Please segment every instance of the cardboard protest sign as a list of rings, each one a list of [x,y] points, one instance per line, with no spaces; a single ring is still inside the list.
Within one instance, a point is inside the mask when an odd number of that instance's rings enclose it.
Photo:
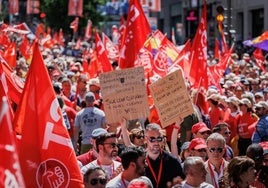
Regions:
[[[122,117],[126,118],[127,120],[131,120],[148,116],[149,112],[148,102],[145,82],[144,73],[144,67],[136,67],[132,68],[114,71],[106,73],[100,74],[100,83],[102,94],[104,107],[106,118],[107,123],[113,123],[120,122]]]
[[[149,87],[159,116],[162,127],[166,127],[179,120],[179,118],[183,118],[193,113],[194,112],[192,103],[189,95],[187,91],[183,76],[181,70],[177,70],[169,74],[165,77],[158,80],[150,85]]]

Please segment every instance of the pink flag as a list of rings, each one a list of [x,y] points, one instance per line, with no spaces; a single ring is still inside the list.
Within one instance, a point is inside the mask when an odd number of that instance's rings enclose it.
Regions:
[[[19,156],[26,187],[83,187],[82,176],[78,166],[74,150],[67,130],[64,124],[62,114],[45,65],[37,43],[35,43],[33,56],[26,80],[20,104],[16,112],[14,123],[17,127],[22,127],[21,137],[19,152]]]
[[[83,0],[69,0],[68,9],[68,16],[77,16],[82,17],[83,15]]]
[[[20,167],[17,148],[16,144],[14,131],[12,130],[12,126],[10,113],[11,109],[9,109],[9,108],[6,97],[1,97],[0,104],[1,108],[0,113],[0,154],[1,158],[0,163],[1,174],[0,179],[0,187],[25,187],[22,175],[21,167]],[[0,84],[0,90],[3,91],[2,84]]]
[[[9,7],[9,14],[17,14],[19,11],[19,5],[18,0],[10,0],[8,1]]]
[[[111,39],[106,35],[104,35],[106,34],[102,32],[103,43],[107,52],[108,58],[113,61],[117,61],[119,57],[119,52],[118,45],[117,45],[111,41]]]
[[[87,39],[87,40],[91,38],[92,36],[92,21],[89,19],[87,23],[87,25],[85,31],[85,39]]]
[[[140,49],[141,49],[148,36],[151,32],[151,29],[146,17],[144,13],[138,0],[130,0],[129,5],[128,20],[127,18],[126,28],[122,49],[120,49],[120,52],[119,67],[123,69],[123,68],[127,68],[134,67],[134,62]]]

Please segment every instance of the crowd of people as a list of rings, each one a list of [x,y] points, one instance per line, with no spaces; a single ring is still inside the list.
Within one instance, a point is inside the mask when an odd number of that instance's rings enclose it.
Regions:
[[[268,180],[268,100],[268,56],[263,63],[263,71],[257,66],[253,57],[246,53],[242,54],[233,53],[229,65],[220,82],[221,87],[211,86],[205,91],[194,89],[189,86],[188,90],[194,107],[194,113],[165,128],[161,127],[161,121],[142,117],[135,120],[126,120],[123,116],[121,122],[114,124],[107,124],[105,116],[105,110],[102,99],[100,82],[98,77],[90,78],[83,70],[83,59],[66,54],[66,49],[72,50],[75,44],[69,43],[66,48],[55,45],[52,49],[43,49],[42,54],[63,114],[64,119],[77,156],[77,161],[83,175],[85,187],[106,187],[123,188],[146,187],[150,188],[179,187],[239,187],[243,188],[252,187],[268,187]],[[17,75],[24,79],[29,65],[22,56],[17,62],[15,69]],[[83,52],[92,50],[91,45],[84,41],[78,49]],[[114,69],[118,69],[117,61],[112,62]]]

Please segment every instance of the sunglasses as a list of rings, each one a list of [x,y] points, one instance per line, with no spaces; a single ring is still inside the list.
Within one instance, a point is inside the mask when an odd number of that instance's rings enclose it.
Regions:
[[[138,139],[144,139],[144,136],[140,135],[134,136]]]
[[[255,108],[256,111],[258,111],[262,109],[263,108]]]
[[[208,131],[204,131],[206,132],[200,132],[201,135],[208,134],[208,135],[212,134]]]
[[[107,179],[103,178],[98,178],[100,179],[94,178],[90,181],[91,186],[92,185],[93,186],[98,184],[99,182],[101,185],[105,185],[107,183]]]
[[[217,152],[218,153],[222,153],[223,152],[223,148],[209,148],[209,152],[212,153]]]
[[[202,152],[206,152],[206,149],[204,148],[203,149],[199,149],[195,151]]]
[[[157,137],[150,137],[148,138],[149,142],[153,143],[156,142],[162,142],[163,141],[163,137],[159,137],[161,136]]]
[[[230,135],[232,133],[229,131],[225,131],[224,134],[226,135]]]
[[[111,146],[113,148],[119,147],[117,145],[117,143],[103,143],[104,145],[107,144]]]

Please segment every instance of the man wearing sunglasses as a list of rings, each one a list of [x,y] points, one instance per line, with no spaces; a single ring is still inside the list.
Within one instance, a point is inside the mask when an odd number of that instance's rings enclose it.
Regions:
[[[178,178],[182,178],[183,179],[185,177],[182,171],[182,168],[179,159],[175,157],[166,151],[161,148],[163,148],[164,140],[163,133],[159,125],[155,123],[151,123],[147,125],[146,124],[145,133],[145,139],[147,146],[147,155],[146,159],[147,165],[145,172],[146,176],[152,181],[154,188],[164,188],[171,184]]]
[[[195,138],[193,139],[192,139],[189,146],[190,156],[196,156],[201,157],[205,162],[207,159],[207,146],[205,140],[202,138]]]
[[[261,101],[256,104],[255,105],[255,111],[256,115],[260,118],[257,123],[256,126],[256,128],[253,134],[252,141],[252,143],[258,143],[266,141],[268,141],[268,105],[266,101]]]
[[[116,134],[112,133],[106,133],[108,134],[101,135],[97,137],[95,142],[96,144],[96,149],[99,155],[98,155],[97,159],[82,167],[81,170],[83,174],[90,168],[94,167],[99,166],[105,170],[105,171],[108,175],[108,180],[112,179],[113,178],[121,172],[122,170],[121,162],[120,162],[113,160],[117,157],[118,153],[117,141]]]
[[[131,180],[132,180],[139,177],[144,175],[146,163],[145,164],[146,153],[144,148],[140,147],[137,147],[131,146],[125,148],[120,155],[121,161],[124,171],[121,172],[121,173],[111,180],[110,180],[106,186],[106,188],[126,188]]]
[[[229,163],[228,161],[227,161],[223,158],[225,151],[226,142],[224,137],[221,134],[217,133],[212,133],[207,139],[206,141],[207,145],[207,149],[208,159],[205,163],[205,165],[207,173],[206,178],[206,182],[211,184],[216,188],[221,188],[223,184],[223,180],[225,171]]]
[[[106,172],[100,167],[91,167],[93,168],[89,168],[84,175],[83,180],[84,178],[84,184],[85,188],[105,188],[105,186],[107,183],[107,177],[108,179]]]

